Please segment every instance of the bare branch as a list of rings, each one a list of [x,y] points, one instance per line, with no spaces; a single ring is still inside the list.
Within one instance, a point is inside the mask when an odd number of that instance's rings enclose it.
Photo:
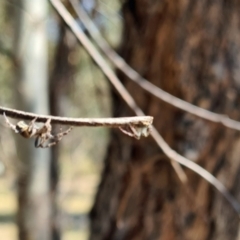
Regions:
[[[136,128],[150,128],[154,117],[148,116],[127,117],[117,118],[71,118],[54,116],[46,115],[40,115],[28,112],[21,111],[13,109],[2,107],[0,105],[0,114],[4,114],[5,113],[7,117],[15,118],[17,119],[32,120],[36,118],[36,122],[41,122],[45,123],[48,119],[51,119],[51,123],[59,124],[64,125],[75,126],[82,127],[80,126],[97,127],[113,127],[111,128],[127,127],[130,125]]]
[[[69,27],[73,32],[77,38],[98,65],[109,80],[114,86],[125,101],[132,110],[138,115],[143,115],[142,111],[136,104],[133,98],[124,87],[114,72],[104,59],[89,40],[77,23],[59,0],[50,0],[51,3],[56,10]],[[203,178],[217,189],[227,200],[236,212],[240,215],[240,206],[236,199],[230,194],[220,181],[215,178],[214,176],[198,165],[190,160],[180,155],[171,149],[158,132],[154,127],[151,134],[153,138],[166,155],[171,159],[183,165],[192,170]]]
[[[209,172],[197,164],[182,156],[170,148],[169,146],[164,140],[159,133],[155,128],[152,128],[151,133],[152,136],[161,148],[166,155],[172,160],[173,160],[190,169],[197,173],[197,174],[203,178],[217,189],[227,200],[238,214],[240,217],[240,206],[237,200],[231,195],[223,184]]]
[[[132,67],[128,65],[124,59],[116,53],[102,36],[100,32],[94,23],[83,8],[73,0],[69,0],[78,15],[79,19],[81,20],[88,31],[99,47],[118,69],[122,71],[130,79],[136,83],[144,89],[156,97],[167,103],[172,105],[182,110],[204,119],[213,122],[221,124],[226,127],[232,129],[240,131],[240,122],[232,119],[225,115],[215,113],[210,111],[196,106],[172,95],[156,86],[143,77],[136,71]]]

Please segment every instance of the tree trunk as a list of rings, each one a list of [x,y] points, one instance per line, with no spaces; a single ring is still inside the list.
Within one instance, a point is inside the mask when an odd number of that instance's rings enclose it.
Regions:
[[[47,1],[41,0],[24,0],[16,2],[18,7],[16,15],[16,54],[15,56],[17,65],[16,72],[16,76],[17,108],[23,110],[43,114],[49,114],[48,101],[48,65],[47,42],[46,24],[47,10],[48,6]],[[34,141],[31,139],[24,139],[18,135],[17,138],[17,150],[21,166],[18,170],[18,214],[17,218],[19,229],[19,240],[51,240],[51,224],[50,217],[51,213],[50,202],[50,154],[49,149],[38,149],[34,147]]]
[[[233,119],[240,120],[239,106],[240,74],[240,17],[239,13],[240,1],[231,0],[227,1],[200,0],[194,1],[176,1],[164,0],[160,1],[128,0],[123,3],[124,25],[121,53],[128,63],[143,76],[159,87],[172,94],[196,105],[219,113],[226,114]],[[165,240],[176,239],[202,240],[207,239],[239,239],[238,233],[239,220],[237,215],[221,195],[204,180],[189,170],[185,169],[188,179],[188,187],[190,191],[182,184],[168,160],[151,138],[138,141],[129,138],[113,130],[102,178],[91,214],[91,239],[129,239],[161,239]],[[181,154],[189,158],[203,167],[216,176],[231,192],[238,199],[240,198],[239,189],[240,164],[239,159],[239,152],[240,146],[239,133],[202,120],[162,102],[144,91],[119,73],[126,87],[147,115],[154,115],[154,124],[170,146]],[[114,116],[120,116],[132,115],[120,98],[114,94]]]
[[[64,115],[61,110],[61,105],[67,92],[69,88],[72,77],[75,71],[75,66],[69,62],[69,55],[76,50],[77,42],[66,27],[62,21],[59,21],[59,27],[60,31],[58,43],[56,49],[54,60],[54,66],[49,86],[50,94],[50,111],[51,115],[58,116],[62,116]],[[60,232],[59,220],[58,218],[59,216],[57,207],[56,196],[58,190],[59,176],[59,150],[60,143],[51,148],[51,165],[50,167],[52,203],[51,210],[52,208],[52,240],[57,240],[61,239]],[[53,132],[59,132],[59,126],[53,126]]]

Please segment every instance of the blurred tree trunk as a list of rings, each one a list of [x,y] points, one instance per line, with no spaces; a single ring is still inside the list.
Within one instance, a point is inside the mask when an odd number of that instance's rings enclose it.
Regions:
[[[59,35],[59,39],[55,53],[54,62],[53,61],[54,66],[51,78],[50,79],[50,84],[49,88],[50,92],[50,111],[51,115],[60,116],[64,115],[61,110],[61,104],[69,88],[71,80],[74,74],[75,70],[75,65],[70,62],[70,58],[72,53],[76,50],[77,42],[75,38],[71,32],[65,27],[64,22],[60,20],[59,23],[60,34]],[[53,221],[52,226],[52,239],[57,240],[61,239],[60,230],[57,207],[56,198],[56,194],[58,189],[59,177],[59,148],[61,143],[51,148],[51,165],[50,169],[51,175],[51,184],[52,206],[52,217]],[[53,126],[53,131],[59,131],[58,127]]]
[[[194,1],[177,1],[163,0],[159,1],[129,0],[123,2],[124,26],[121,54],[132,67],[154,84],[174,95],[194,104],[212,111],[228,115],[236,120],[240,120],[239,104],[240,76],[240,1],[231,0],[227,1],[200,0]],[[239,239],[239,220],[237,215],[221,195],[211,186],[194,173],[185,168],[188,179],[188,186],[195,194],[189,195],[173,169],[169,161],[161,152],[151,138],[138,141],[131,139],[116,131],[113,131],[102,177],[95,203],[91,213],[91,240],[105,239],[136,239],[161,239],[165,240],[176,239],[202,240],[207,239],[215,240]],[[119,73],[126,87],[147,115],[154,115],[154,124],[170,146],[183,155],[196,162],[216,176],[231,192],[240,201],[239,187],[240,181],[240,148],[239,133],[194,117],[162,102],[144,91]],[[119,96],[114,95],[114,116],[120,116],[132,115]]]
[[[16,36],[15,49],[17,67],[16,72],[17,108],[23,110],[41,114],[49,114],[48,101],[48,67],[47,44],[46,21],[48,13],[48,3],[44,0],[22,0],[14,3],[20,8],[16,8]],[[35,149],[33,140],[24,140],[21,136],[17,136],[17,149],[19,158],[21,162],[21,168],[18,168],[18,214],[19,240],[51,240],[51,224],[50,217],[51,213],[50,202],[50,154],[49,149]]]

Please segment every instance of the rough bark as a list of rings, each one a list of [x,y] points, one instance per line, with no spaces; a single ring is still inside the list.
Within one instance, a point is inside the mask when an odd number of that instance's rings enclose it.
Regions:
[[[124,31],[120,52],[127,62],[143,76],[156,85],[172,94],[201,107],[227,115],[240,121],[239,105],[240,75],[240,17],[239,13],[240,1],[235,0],[223,1],[204,0],[190,1],[177,1],[163,0],[159,1],[129,0],[123,3],[124,23]],[[91,240],[105,239],[139,239],[187,239],[192,240],[213,239],[238,239],[239,226],[239,220],[237,215],[219,193],[211,186],[194,173],[186,169],[190,191],[183,186],[167,158],[161,152],[151,138],[139,141],[134,140],[113,131],[102,177],[95,203],[91,213]],[[155,119],[154,124],[170,146],[185,156],[190,158],[215,175],[223,182],[235,197],[239,200],[239,175],[240,171],[239,152],[240,147],[239,133],[202,120],[176,109],[145,92],[125,78],[123,74],[119,74],[128,89],[146,114],[153,115]],[[114,116],[125,116],[131,113],[119,97],[114,94]]]

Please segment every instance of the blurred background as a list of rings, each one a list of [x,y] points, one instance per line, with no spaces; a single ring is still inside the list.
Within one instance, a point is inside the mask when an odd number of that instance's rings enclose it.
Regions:
[[[0,22],[1,28],[0,49],[0,101],[2,106],[20,109],[37,113],[76,117],[112,117],[109,85],[106,79],[77,41],[75,37],[52,8],[48,1],[7,1],[0,1]],[[0,239],[18,239],[18,222],[24,220],[18,220],[18,191],[20,183],[25,195],[29,185],[28,181],[32,182],[34,188],[40,183],[44,182],[45,173],[50,157],[54,158],[57,163],[52,169],[55,180],[59,179],[54,201],[57,205],[56,228],[61,230],[62,239],[86,239],[89,231],[88,227],[89,221],[87,215],[92,206],[99,180],[107,145],[109,140],[109,131],[105,128],[76,128],[71,133],[71,137],[67,137],[51,153],[49,149],[39,150],[32,149],[34,144],[34,140],[28,141],[14,134],[6,125],[3,116],[1,122],[0,195]],[[83,1],[82,3],[85,8],[93,17],[106,38],[110,41],[113,46],[117,46],[120,40],[122,20],[119,12],[120,6],[118,1],[106,1]],[[40,174],[40,179],[26,179],[27,171],[34,171],[35,175]],[[41,171],[38,162],[49,158],[43,165]],[[30,170],[28,161],[32,161],[36,159],[30,168],[36,170]],[[48,151],[47,155],[39,156],[41,151]],[[19,142],[24,145],[29,144],[29,146],[16,146]],[[55,131],[59,132],[60,126],[56,126]],[[15,125],[18,120],[11,120]],[[41,173],[37,173],[38,169]]]
[[[176,240],[214,240],[239,239],[240,188],[240,135],[232,121],[228,127],[192,115],[173,106],[172,95],[194,105],[239,121],[240,91],[240,0],[223,1],[207,0],[186,1],[106,0],[66,0],[62,2],[77,24],[96,46],[101,42],[99,36],[91,37],[84,22],[80,21],[76,9],[84,9],[112,48],[126,61],[127,65],[120,61],[120,66],[115,71],[121,82],[145,114],[154,117],[154,126],[169,146],[179,154],[202,167],[217,178],[228,189],[228,202],[218,191],[195,172],[169,160],[151,136],[137,141],[114,129],[96,128],[75,128],[58,144],[50,149],[34,149],[34,141],[24,139],[8,128],[1,116],[0,153],[0,239],[41,240],[72,240],[76,239],[107,240]],[[61,1],[30,0],[1,0],[0,8],[0,102],[3,106],[36,113],[73,117],[119,117],[135,115],[108,81],[49,2]],[[145,91],[130,78],[139,78],[136,72],[152,84],[151,90]],[[171,94],[168,102],[161,100],[161,89]],[[135,73],[121,69],[129,65],[135,69]],[[61,126],[54,125],[53,132],[59,132]],[[111,61],[106,60],[110,67],[117,66]],[[113,54],[109,49],[101,56]],[[16,125],[16,120],[10,119]]]

